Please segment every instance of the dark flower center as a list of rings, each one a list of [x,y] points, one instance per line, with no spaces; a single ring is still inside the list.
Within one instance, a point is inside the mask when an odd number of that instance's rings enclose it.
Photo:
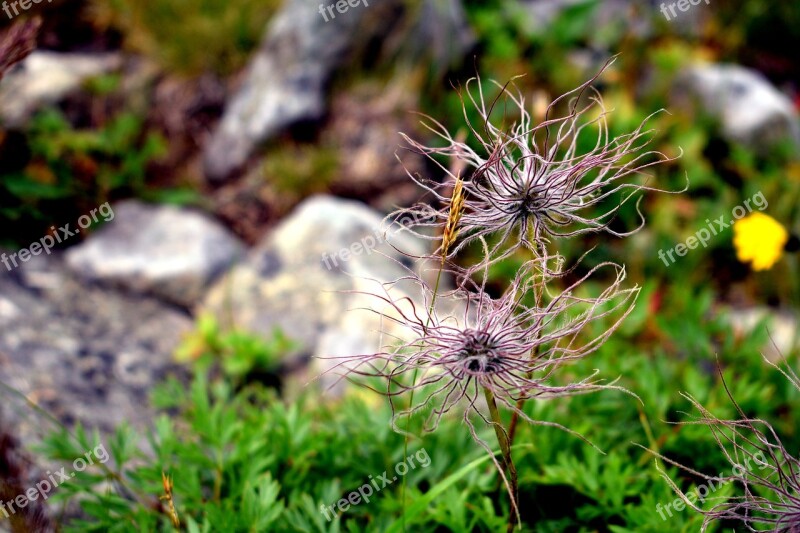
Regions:
[[[470,373],[480,373],[489,374],[498,372],[501,368],[501,361],[497,350],[489,333],[472,330],[468,330],[464,332],[464,338],[463,343],[459,351],[459,359]]]
[[[526,217],[541,212],[541,200],[534,191],[529,191],[522,196],[518,201],[517,209],[521,217]]]

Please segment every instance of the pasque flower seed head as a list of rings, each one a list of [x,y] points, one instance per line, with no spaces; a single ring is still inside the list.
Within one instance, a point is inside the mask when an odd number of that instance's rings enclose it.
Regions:
[[[645,128],[650,116],[630,133],[612,137],[607,126],[607,112],[600,94],[590,86],[608,66],[610,61],[596,76],[550,103],[541,122],[534,124],[523,97],[506,85],[496,84],[500,93],[488,103],[480,77],[469,80],[461,96],[469,130],[478,149],[450,134],[441,123],[429,117],[422,124],[445,142],[443,147],[426,146],[404,135],[412,150],[427,155],[449,175],[442,184],[409,175],[428,191],[439,205],[421,204],[408,209],[429,222],[421,226],[445,227],[449,220],[449,203],[442,191],[456,184],[463,188],[464,206],[457,227],[459,242],[444,241],[439,249],[451,257],[474,241],[492,236],[496,238],[488,254],[493,262],[523,247],[545,255],[544,248],[553,237],[569,237],[591,232],[603,231],[618,237],[630,235],[642,227],[644,220],[635,228],[625,231],[612,229],[611,222],[624,204],[639,197],[642,191],[661,191],[648,185],[642,178],[646,169],[671,159],[660,152],[647,149],[652,131]],[[466,177],[455,176],[437,160],[437,155],[455,159],[454,167],[472,169]],[[477,126],[469,122],[467,108],[474,108],[481,120]],[[504,125],[509,107],[514,118],[509,127]],[[559,107],[566,103],[567,109],[563,116],[555,116]],[[431,233],[420,227],[420,236],[431,238]],[[586,150],[588,137],[594,139]]]

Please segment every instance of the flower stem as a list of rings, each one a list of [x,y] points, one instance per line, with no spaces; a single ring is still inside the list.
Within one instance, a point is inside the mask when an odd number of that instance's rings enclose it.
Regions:
[[[509,475],[511,512],[509,517],[508,532],[511,532],[519,521],[519,515],[517,503],[517,474],[515,466],[512,460],[510,442],[507,434],[502,424],[494,395],[489,387],[484,387],[484,395],[488,405],[491,419],[500,448],[502,452],[502,468],[507,471]]]

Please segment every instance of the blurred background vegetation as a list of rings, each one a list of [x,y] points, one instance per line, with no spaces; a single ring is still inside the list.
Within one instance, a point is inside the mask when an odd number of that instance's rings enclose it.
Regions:
[[[582,441],[552,428],[522,426],[518,439],[521,505],[525,531],[698,531],[703,518],[686,509],[663,521],[654,508],[676,498],[654,467],[654,458],[631,443],[640,443],[709,475],[731,469],[704,427],[672,425],[689,419],[690,404],[678,394],[687,391],[721,418],[737,415],[717,372],[718,363],[731,394],[745,413],[771,421],[792,453],[800,451],[800,393],[761,359],[770,347],[770,317],[796,324],[800,290],[796,256],[787,252],[772,269],[757,273],[737,260],[730,229],[668,267],[658,258],[658,249],[670,249],[759,191],[770,201],[765,212],[791,231],[800,231],[800,164],[794,144],[780,141],[763,150],[727,139],[712,115],[675,105],[677,75],[695,61],[732,63],[756,69],[797,103],[800,74],[800,4],[753,1],[700,3],[697,23],[665,20],[654,4],[637,3],[598,24],[599,1],[573,2],[547,24],[534,24],[519,3],[506,0],[464,0],[465,13],[477,39],[469,58],[459,65],[440,65],[432,57],[366,43],[331,81],[331,94],[344,94],[365,84],[398,88],[410,110],[430,114],[454,132],[465,126],[457,87],[473,74],[503,83],[513,77],[530,102],[548,101],[588,79],[611,54],[620,54],[612,69],[596,83],[609,109],[611,134],[628,133],[653,112],[654,148],[678,160],[653,169],[653,185],[683,193],[646,195],[641,207],[648,225],[630,240],[601,236],[565,241],[559,251],[572,261],[595,246],[583,269],[609,258],[626,265],[630,283],[643,286],[635,312],[616,335],[573,374],[579,377],[597,368],[642,399],[612,392],[528,405],[531,417],[560,423],[582,433],[606,453],[602,455]],[[267,160],[256,174],[221,187],[207,183],[196,168],[202,135],[219,116],[224,103],[218,88],[236,83],[280,2],[247,0],[109,0],[48,6],[43,12],[43,47],[55,50],[124,51],[149,63],[140,85],[125,84],[117,74],[91,79],[80,95],[38,112],[23,128],[0,129],[0,244],[14,248],[38,239],[55,220],[72,220],[103,202],[131,198],[198,206],[218,216],[247,241],[253,243],[306,196],[327,191],[380,207],[416,199],[401,187],[354,186],[343,179],[351,153],[326,118],[278,137],[261,149]],[[277,333],[271,341],[222,331],[213,317],[204,317],[176,355],[191,366],[194,382],[188,391],[178,382],[166,382],[153,396],[166,415],[155,422],[151,455],[139,450],[143,438],[122,427],[110,450],[131,494],[161,495],[161,471],[172,472],[181,526],[190,531],[396,531],[401,506],[399,484],[329,524],[319,510],[404,458],[403,438],[389,430],[390,409],[382,397],[356,388],[337,400],[310,389],[289,398],[278,377],[281,357],[292,341]],[[432,467],[409,474],[409,531],[497,531],[504,527],[508,504],[492,471],[456,416],[436,433],[412,439],[410,450],[427,449]],[[81,476],[54,495],[51,504],[79,498],[85,514],[64,526],[73,531],[170,530],[165,513],[95,487],[106,473]],[[149,88],[169,82],[182,100],[196,101],[189,124],[174,118]],[[68,460],[91,448],[57,433],[43,445],[48,457]],[[511,258],[494,270],[492,284],[501,289],[524,258]],[[743,330],[737,317],[755,308],[760,313],[757,327]],[[669,467],[665,469],[686,489],[701,481]],[[632,203],[618,217],[622,228],[637,223]],[[797,369],[793,328],[785,362]],[[399,20],[414,12],[410,1]],[[435,165],[422,170],[436,179]]]

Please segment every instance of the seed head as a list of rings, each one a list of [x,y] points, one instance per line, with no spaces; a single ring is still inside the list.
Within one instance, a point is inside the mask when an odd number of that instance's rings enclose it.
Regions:
[[[440,191],[462,180],[433,158],[443,155],[458,162],[450,167],[464,166],[472,170],[463,181],[464,211],[456,228],[460,241],[455,247],[449,242],[438,251],[452,257],[470,243],[492,236],[496,237],[489,254],[492,262],[505,257],[521,246],[542,255],[550,238],[570,237],[590,232],[604,231],[616,236],[630,235],[642,227],[644,220],[640,213],[640,226],[627,231],[612,230],[610,223],[624,204],[638,197],[642,191],[659,190],[648,186],[638,180],[647,168],[671,159],[661,153],[647,149],[652,131],[645,128],[650,116],[632,132],[611,138],[606,121],[607,115],[601,96],[591,85],[613,60],[593,78],[550,103],[541,122],[534,125],[522,95],[509,84],[503,85],[493,82],[499,89],[499,94],[487,104],[480,78],[469,79],[461,96],[467,118],[467,107],[474,107],[481,120],[479,127],[468,122],[469,131],[481,149],[476,151],[467,143],[453,137],[441,123],[427,116],[423,125],[445,141],[445,147],[429,147],[404,136],[412,149],[430,157],[449,176],[442,185],[410,175],[415,181],[433,195],[442,206],[447,204]],[[447,211],[422,203],[410,209],[432,225],[446,226],[450,221]],[[501,102],[513,110],[514,120],[509,127],[498,123],[497,112]],[[554,118],[559,106],[569,99],[566,115]],[[582,149],[589,137],[594,139],[592,149]]]
[[[344,377],[377,377],[386,379],[387,387],[383,392],[391,399],[396,422],[407,415],[423,411],[429,412],[424,429],[434,431],[443,415],[461,406],[464,418],[472,429],[470,418],[473,413],[486,420],[477,402],[484,388],[489,388],[501,406],[517,412],[516,402],[521,398],[552,398],[616,387],[596,382],[594,374],[576,382],[556,384],[564,365],[588,356],[606,340],[632,309],[638,289],[620,289],[625,274],[624,269],[612,263],[602,263],[540,307],[525,304],[536,287],[532,273],[533,265],[525,266],[502,297],[494,299],[479,287],[464,287],[440,294],[430,316],[420,311],[407,297],[395,297],[392,284],[381,284],[381,291],[373,295],[385,308],[373,310],[386,321],[398,326],[402,334],[391,333],[393,339],[402,338],[378,353],[341,358],[333,370]],[[584,282],[600,270],[612,270],[616,275],[615,281],[594,299],[581,294]],[[410,273],[403,279],[419,288],[425,309],[429,308],[433,292],[426,282]],[[397,397],[413,390],[419,391],[415,396],[419,403],[396,409]],[[519,410],[519,416],[532,423],[563,427],[555,423],[535,421]],[[599,321],[607,322],[599,333],[587,326]],[[438,308],[456,308],[458,312],[444,313]]]
[[[767,421],[747,416],[733,398],[722,377],[722,382],[740,417],[734,420],[723,420],[714,415],[692,396],[683,394],[701,414],[690,421],[680,423],[706,426],[731,466],[730,475],[708,476],[660,454],[655,454],[666,462],[716,485],[731,483],[735,485],[739,494],[729,498],[712,496],[705,499],[714,504],[710,509],[691,500],[676,484],[671,478],[662,472],[664,478],[689,507],[704,515],[703,532],[715,521],[739,521],[750,531],[777,531],[787,533],[795,533],[800,530],[800,461],[787,450],[777,433]],[[782,371],[800,390],[800,381],[792,371]]]
[[[460,178],[456,178],[450,203],[447,220],[444,229],[442,238],[441,251],[442,259],[446,258],[447,252],[456,240],[458,232],[458,226],[464,210],[464,203],[465,201],[463,187],[463,182]]]

